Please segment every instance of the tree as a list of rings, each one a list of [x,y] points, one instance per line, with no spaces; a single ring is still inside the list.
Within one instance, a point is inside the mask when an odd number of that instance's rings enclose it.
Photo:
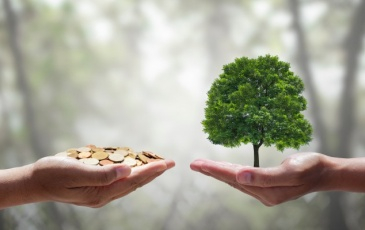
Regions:
[[[278,150],[282,151],[286,148],[292,147],[298,149],[301,145],[306,144],[311,140],[312,128],[310,124],[300,112],[306,109],[306,100],[301,94],[304,90],[304,84],[300,78],[290,71],[290,67],[289,63],[280,61],[277,56],[265,55],[267,56],[260,56],[256,59],[250,59],[246,57],[238,58],[232,63],[224,65],[222,74],[213,83],[208,93],[208,99],[206,103],[205,114],[205,118],[202,122],[205,131],[208,135],[208,139],[214,144],[218,144],[228,147],[236,147],[242,144],[252,143],[254,150],[254,166],[259,168],[259,149],[262,145],[267,146],[275,145]]]

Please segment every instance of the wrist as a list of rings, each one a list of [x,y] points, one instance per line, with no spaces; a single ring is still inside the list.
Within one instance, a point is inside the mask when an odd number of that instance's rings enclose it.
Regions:
[[[340,173],[341,169],[341,165],[338,158],[331,157],[326,155],[322,155],[321,157],[322,167],[322,171],[320,175],[320,182],[318,187],[318,191],[327,191],[334,190],[338,187],[338,183],[341,179],[340,180],[341,175]]]
[[[43,197],[44,197],[42,189],[42,185],[38,183],[38,179],[37,181],[35,170],[36,171],[35,163],[26,166],[28,167],[27,171],[27,174],[25,178],[24,188],[24,192],[22,195],[27,197],[27,203],[31,203],[44,201]]]
[[[325,166],[323,184],[321,191],[337,191],[360,192],[365,192],[365,186],[363,186],[363,180],[365,173],[365,158],[339,158],[327,156],[325,158]]]
[[[3,208],[19,205],[33,202],[34,198],[32,195],[34,189],[31,185],[31,178],[32,164],[28,165],[2,170],[0,174],[0,209]]]

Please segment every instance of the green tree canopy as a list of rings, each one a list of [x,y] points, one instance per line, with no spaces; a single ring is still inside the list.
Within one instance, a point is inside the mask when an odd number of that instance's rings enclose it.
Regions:
[[[228,64],[223,67],[223,73],[213,83],[208,93],[208,99],[206,103],[205,114],[205,119],[202,123],[210,141],[215,144],[219,144],[228,147],[236,147],[242,144],[252,143],[258,156],[258,148],[263,144],[267,146],[275,145],[278,150],[282,151],[286,148],[292,147],[298,149],[301,145],[306,144],[311,140],[312,129],[310,124],[300,112],[306,110],[306,101],[302,94],[304,87],[302,80],[291,71],[289,63],[280,61],[277,56],[265,55],[267,56],[260,56],[256,59],[250,59],[246,57],[238,58],[232,63]],[[258,166],[258,160],[256,166]]]

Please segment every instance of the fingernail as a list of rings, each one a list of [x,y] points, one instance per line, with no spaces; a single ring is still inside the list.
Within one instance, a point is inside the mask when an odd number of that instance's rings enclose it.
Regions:
[[[123,167],[118,167],[116,170],[117,174],[117,178],[123,178],[128,176],[128,174],[129,176],[131,172],[131,168],[127,166],[121,166]]]
[[[246,172],[239,174],[237,179],[239,183],[244,184],[251,184],[252,180],[252,176],[251,173],[247,172]]]

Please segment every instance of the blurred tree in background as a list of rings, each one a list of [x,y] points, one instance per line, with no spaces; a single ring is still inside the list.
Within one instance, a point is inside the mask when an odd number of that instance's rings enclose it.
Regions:
[[[188,229],[362,229],[365,224],[364,195],[332,192],[315,194],[275,207],[267,208],[252,198],[240,193],[225,185],[189,172],[189,164],[193,159],[202,157],[242,164],[242,151],[252,152],[251,148],[227,149],[211,145],[202,131],[200,122],[203,118],[206,93],[214,79],[221,73],[221,66],[239,56],[255,57],[269,53],[289,62],[304,82],[308,101],[308,114],[314,127],[314,136],[312,144],[298,151],[316,151],[335,156],[346,157],[365,156],[364,108],[365,71],[364,38],[365,0],[270,1],[220,0],[209,1],[145,0],[126,1],[0,0],[0,164],[2,168],[16,167],[69,148],[88,144],[105,145],[127,145],[137,150],[152,150],[176,161],[177,167],[147,186],[124,198],[99,209],[91,209],[56,203],[31,204],[7,209],[0,212],[0,229]],[[262,167],[277,165],[294,150],[284,151],[281,160],[269,153],[275,149],[265,149]],[[250,155],[245,153],[248,166],[252,161]]]

